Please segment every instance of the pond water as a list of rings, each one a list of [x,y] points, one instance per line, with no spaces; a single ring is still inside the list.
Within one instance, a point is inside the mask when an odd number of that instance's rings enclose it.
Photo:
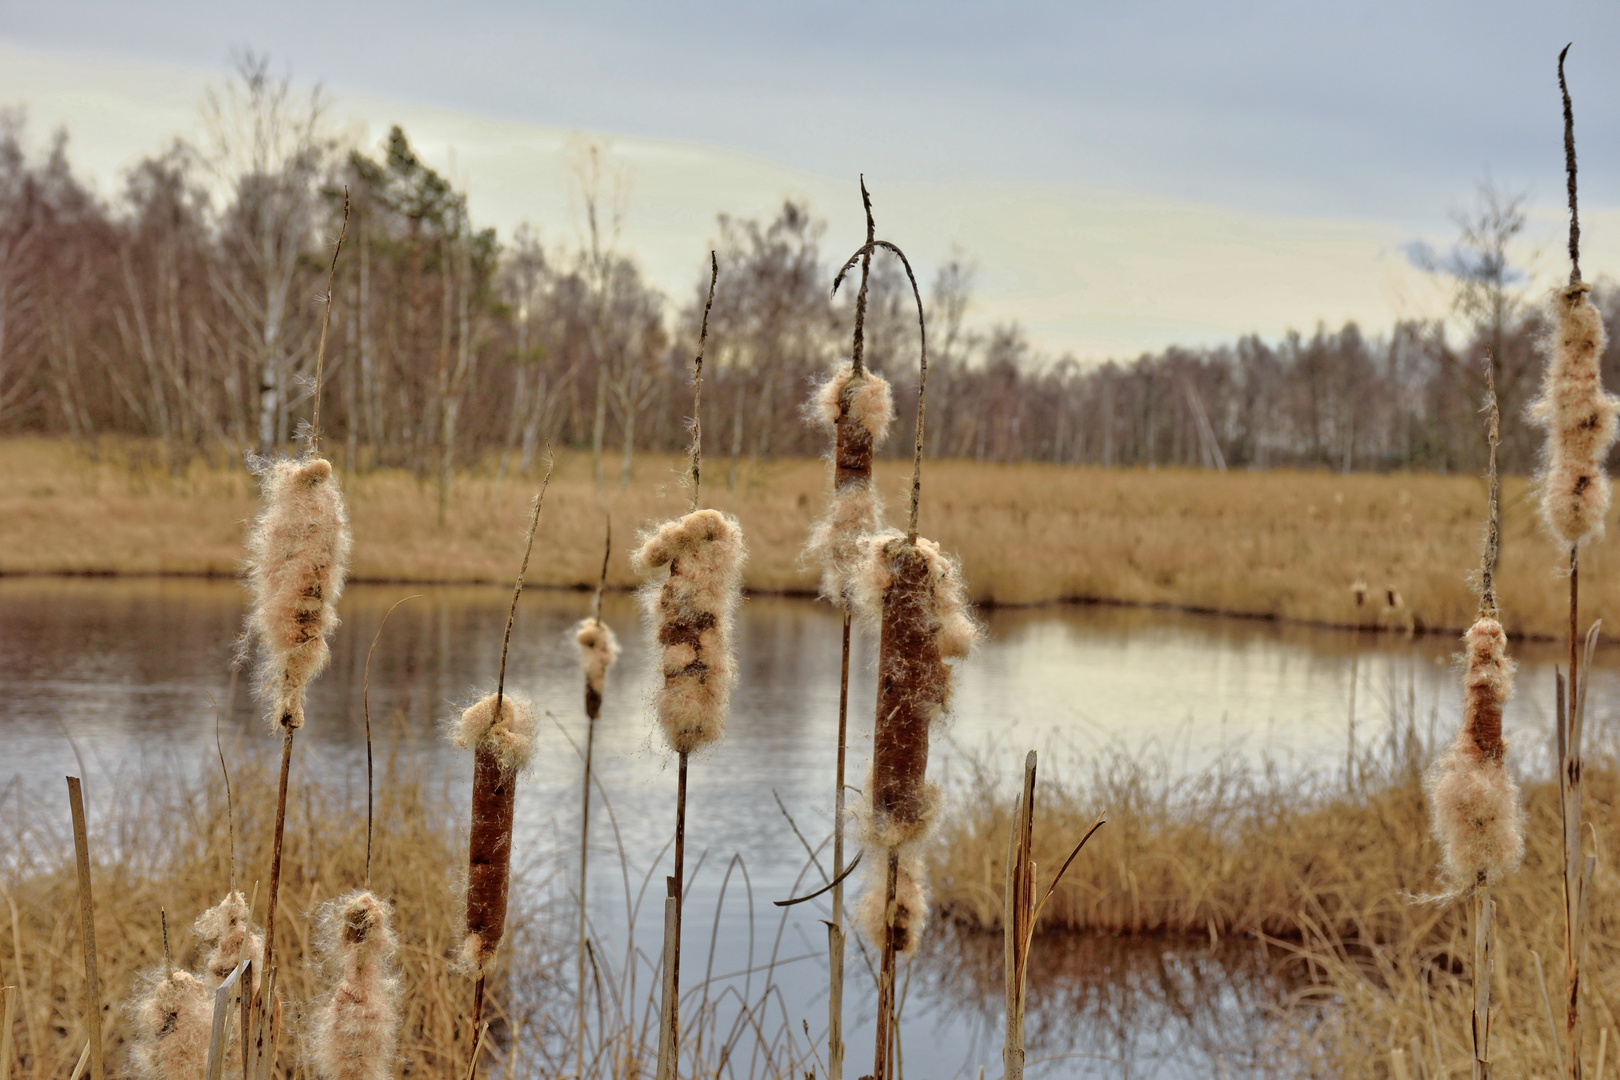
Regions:
[[[1423,736],[1450,731],[1459,716],[1451,639],[1393,637],[1161,611],[1067,606],[985,612],[985,644],[960,666],[955,716],[936,746],[932,774],[949,782],[972,759],[1014,782],[1025,750],[1041,750],[1046,776],[1103,749],[1151,754],[1188,773],[1236,756],[1286,771],[1343,774],[1351,744],[1374,755],[1408,722]],[[219,580],[0,579],[0,689],[4,792],[59,801],[61,775],[77,771],[74,737],[96,810],[109,811],[104,780],[138,771],[214,769],[214,697],[226,711],[227,747],[273,761],[279,748],[230,664],[244,605],[240,586]],[[778,1024],[826,1028],[824,905],[776,909],[768,901],[820,886],[787,815],[813,846],[830,833],[839,665],[839,617],[810,600],[761,597],[746,602],[739,618],[739,681],[726,740],[690,763],[686,954],[717,975],[749,971],[777,958]],[[1268,969],[1248,955],[1175,942],[1053,942],[1037,947],[1030,1033],[1031,1076],[1243,1076],[1266,1010]],[[384,614],[401,597],[418,595],[393,613],[371,663],[371,708],[380,741],[465,792],[471,761],[437,737],[437,725],[495,680],[509,589],[367,585],[344,594],[332,668],[314,686],[293,780],[364,787],[361,691],[367,652]],[[578,828],[580,763],[565,734],[583,741],[582,686],[569,630],[590,606],[584,593],[532,590],[523,595],[512,643],[507,682],[545,710],[537,766],[518,791],[519,859],[569,852]],[[595,747],[596,772],[613,811],[633,885],[666,874],[676,771],[648,722],[646,703],[654,683],[632,596],[607,595],[603,613],[626,647],[610,677]],[[1000,1075],[1000,940],[940,931],[918,961],[905,1007],[903,1054],[913,1077]],[[1518,646],[1520,693],[1505,721],[1532,769],[1548,755],[1555,644]],[[628,922],[621,866],[603,817],[594,818],[590,914],[602,939],[624,938]],[[851,782],[865,773],[874,692],[871,642],[859,636],[852,675]],[[851,1077],[864,1071],[871,1055],[870,988],[853,945],[846,1033]],[[1592,702],[1620,701],[1618,657],[1600,650]],[[635,921],[639,948],[655,953],[661,917],[655,884]],[[1597,707],[1587,722],[1598,740],[1615,731],[1614,716]],[[762,974],[736,976],[756,996]]]

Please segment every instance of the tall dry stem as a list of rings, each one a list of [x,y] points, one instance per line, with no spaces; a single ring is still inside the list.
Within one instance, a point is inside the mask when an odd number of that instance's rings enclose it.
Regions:
[[[67,780],[75,848],[81,927],[81,945],[86,979],[84,1009],[84,1019],[88,1041],[87,1048],[91,1080],[103,1080],[104,1072],[101,1036],[101,995],[98,974],[90,859],[88,849],[86,814],[80,778],[69,776]]]

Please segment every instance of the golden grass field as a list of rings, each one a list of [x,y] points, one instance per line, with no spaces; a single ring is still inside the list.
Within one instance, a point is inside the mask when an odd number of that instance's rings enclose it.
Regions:
[[[1215,473],[1188,469],[1116,470],[1026,464],[1009,466],[950,461],[925,463],[921,530],[958,554],[976,601],[1001,604],[1082,601],[1159,605],[1332,624],[1461,631],[1476,610],[1465,576],[1475,567],[1486,490],[1480,478],[1426,474],[1340,474],[1288,471]],[[179,478],[155,468],[137,446],[104,444],[96,456],[57,440],[15,439],[0,442],[0,573],[235,575],[242,557],[245,522],[255,513],[256,484],[245,471],[197,464]],[[537,477],[495,480],[491,466],[459,476],[445,525],[438,524],[436,487],[399,471],[343,476],[355,532],[353,576],[362,580],[504,582],[512,578]],[[529,580],[535,584],[572,587],[594,582],[600,563],[604,508],[612,515],[617,537],[609,582],[622,588],[635,584],[625,556],[636,530],[685,508],[678,458],[641,457],[628,492],[611,479],[599,499],[587,453],[559,453]],[[723,460],[708,468],[704,502],[738,514],[752,549],[745,582],[755,591],[813,591],[816,576],[799,565],[798,550],[830,484],[822,461],[793,460],[741,466],[736,490],[728,490]],[[1564,555],[1540,534],[1529,481],[1512,476],[1504,482],[1504,551],[1498,580],[1505,623],[1514,634],[1561,636],[1565,617]],[[1620,564],[1609,542],[1583,555],[1583,613],[1593,619],[1620,613]],[[909,467],[885,461],[876,470],[893,521],[902,520]],[[1367,585],[1359,605],[1353,585]]]

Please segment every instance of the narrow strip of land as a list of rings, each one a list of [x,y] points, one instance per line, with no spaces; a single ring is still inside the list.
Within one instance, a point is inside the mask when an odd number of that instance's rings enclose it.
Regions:
[[[1461,630],[1476,609],[1466,576],[1476,564],[1485,491],[1479,478],[1422,474],[1232,473],[927,462],[921,529],[959,555],[976,601],[1019,605],[1066,600],[1162,605],[1242,615],[1407,630]],[[256,510],[256,483],[243,470],[197,464],[178,477],[135,460],[127,446],[93,455],[64,443],[22,439],[0,442],[0,574],[236,574],[247,521]],[[355,532],[353,571],[357,579],[460,582],[505,581],[538,477],[509,473],[502,481],[487,467],[457,477],[442,524],[436,485],[399,471],[343,475]],[[687,504],[675,459],[640,457],[627,489],[619,489],[617,459],[608,462],[606,489],[598,495],[588,454],[559,454],[530,578],[540,585],[579,586],[594,583],[600,564],[604,512],[611,512],[621,554],[636,529],[679,512]],[[817,576],[798,562],[804,536],[824,501],[828,477],[821,461],[739,462],[732,484],[727,462],[717,458],[706,471],[705,500],[740,517],[751,549],[746,584],[754,591],[812,591]],[[1510,477],[1504,485],[1505,542],[1499,584],[1506,623],[1515,634],[1557,636],[1565,616],[1558,550],[1539,534],[1529,481]],[[1592,619],[1620,610],[1620,583],[1613,572],[1615,539],[1582,555],[1583,612]],[[903,507],[909,467],[880,462],[877,481],[895,509]],[[626,588],[635,582],[622,556],[610,567],[610,584]]]

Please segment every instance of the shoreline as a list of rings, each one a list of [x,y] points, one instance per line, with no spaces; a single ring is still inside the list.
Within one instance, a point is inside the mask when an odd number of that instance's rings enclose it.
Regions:
[[[1222,473],[1191,469],[1109,469],[1029,463],[1014,465],[948,460],[929,462],[921,531],[960,559],[972,602],[983,610],[1051,605],[1114,606],[1383,633],[1460,635],[1473,621],[1478,606],[1467,581],[1476,567],[1485,484],[1478,477],[1292,471]],[[142,463],[141,454],[103,446],[95,458],[63,440],[0,439],[0,576],[236,578],[247,526],[257,509],[257,482],[245,471],[198,462],[176,476]],[[435,484],[396,470],[341,475],[356,538],[350,580],[359,583],[438,584],[508,583],[515,569],[535,477],[507,476],[475,461],[455,479],[443,519]],[[537,588],[594,588],[600,570],[605,514],[621,539],[687,509],[678,458],[638,456],[630,484],[595,487],[589,453],[559,450],[528,583]],[[737,463],[736,483],[705,485],[705,503],[739,518],[751,549],[743,585],[754,595],[815,596],[817,575],[799,562],[804,538],[827,500],[827,465],[820,458]],[[1505,478],[1503,555],[1497,578],[1506,629],[1514,640],[1556,640],[1564,634],[1566,593],[1557,552],[1539,534],[1534,493],[1525,477]],[[1582,552],[1583,620],[1620,620],[1620,550],[1611,542]],[[894,517],[906,503],[910,474],[907,462],[878,461],[875,480]],[[617,590],[636,586],[624,538],[614,548],[607,585]]]
[[[1415,626],[1409,634],[1404,628],[1318,620],[1159,601],[1148,602],[1106,597],[1075,597],[1071,596],[1020,602],[989,600],[974,601],[973,607],[982,610],[1034,611],[1047,608],[1078,607],[1101,607],[1173,613],[1356,633],[1426,637],[1459,636],[1467,632],[1467,625],[1455,627]],[[90,568],[81,570],[21,571],[0,570],[0,581],[19,579],[42,580],[180,580],[222,582],[241,580],[240,575],[213,571],[122,571],[111,569]],[[344,585],[454,587],[465,586],[509,587],[509,583],[495,578],[442,579],[372,576],[348,578]],[[820,598],[817,590],[798,588],[768,589],[743,589],[743,598],[758,597],[813,600]],[[526,590],[557,592],[591,592],[596,586],[586,582],[564,583],[525,583]],[[1564,640],[1559,635],[1513,631],[1506,636],[1512,641],[1537,643]],[[631,596],[638,587],[633,585],[609,585],[604,592]],[[1599,638],[1600,650],[1620,644]]]

